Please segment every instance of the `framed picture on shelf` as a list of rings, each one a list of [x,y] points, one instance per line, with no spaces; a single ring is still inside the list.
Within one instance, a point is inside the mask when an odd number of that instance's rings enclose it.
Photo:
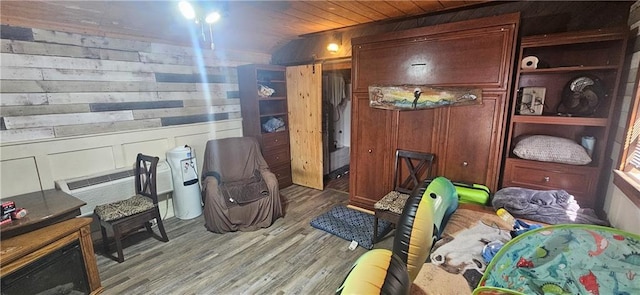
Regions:
[[[519,115],[542,115],[544,106],[546,87],[523,87],[522,92],[519,110]]]

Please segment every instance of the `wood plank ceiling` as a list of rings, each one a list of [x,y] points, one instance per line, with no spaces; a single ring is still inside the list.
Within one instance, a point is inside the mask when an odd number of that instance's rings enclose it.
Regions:
[[[288,42],[301,36],[369,23],[415,16],[476,5],[490,1],[451,1],[447,0],[431,1],[297,1],[198,1],[194,4],[200,7],[221,5],[226,7],[223,19],[212,27],[216,48],[241,49],[258,52],[271,53]],[[0,20],[4,25],[23,26],[116,37],[132,37],[143,40],[163,40],[167,42],[179,44],[190,44],[189,27],[195,28],[197,35],[201,32],[200,27],[182,17],[177,8],[177,1],[22,1],[2,0],[0,4]],[[208,33],[208,26],[204,29]]]

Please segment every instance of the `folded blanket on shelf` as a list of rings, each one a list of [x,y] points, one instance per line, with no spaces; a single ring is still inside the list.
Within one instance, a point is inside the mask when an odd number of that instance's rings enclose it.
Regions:
[[[537,190],[515,187],[510,187],[499,190],[493,197],[492,204],[495,209],[504,208],[516,218],[522,218],[551,224],[572,223],[581,224],[610,225],[607,221],[599,219],[593,210],[588,208],[581,208],[572,195],[563,190]]]

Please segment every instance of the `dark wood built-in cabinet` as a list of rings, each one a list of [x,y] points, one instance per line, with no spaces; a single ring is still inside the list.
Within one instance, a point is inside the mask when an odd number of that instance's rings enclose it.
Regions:
[[[391,190],[393,171],[392,167],[395,150],[400,149],[434,153],[436,158],[432,176],[441,175],[457,181],[486,184],[493,191],[497,190],[506,123],[507,98],[510,92],[511,80],[519,21],[519,13],[414,29],[353,39],[352,72],[353,90],[350,186],[350,204],[368,209],[387,192]],[[373,85],[404,85],[409,84],[448,87],[482,88],[483,103],[478,105],[447,107],[410,111],[396,111],[371,108],[369,104],[368,86]]]
[[[273,173],[275,173],[281,188],[286,187],[292,184],[291,171],[291,160],[289,138],[289,123],[288,118],[286,76],[285,67],[274,65],[246,65],[238,67],[238,75],[239,91],[243,124],[243,135],[254,137],[260,142],[263,155]],[[284,126],[274,130],[264,127],[265,123],[272,119],[276,119],[284,122]],[[259,90],[261,85],[275,90],[270,96],[259,95]]]
[[[616,120],[613,116],[625,53],[627,29],[621,28],[522,37],[519,57],[520,62],[516,74],[516,87],[514,88],[510,113],[510,122],[503,180],[503,187],[516,186],[537,189],[563,189],[574,195],[581,207],[595,208],[598,204],[598,186],[603,170],[607,165],[607,148],[611,124]],[[575,165],[519,159],[512,151],[521,136],[536,134],[567,138],[579,144],[583,136],[593,136],[595,140],[591,163],[584,165]],[[558,113],[557,107],[564,96],[563,90],[569,82],[578,77],[587,76],[599,78],[605,92],[593,114],[567,116],[571,112]],[[520,92],[523,87],[545,87],[544,104],[541,115],[528,115],[520,114],[522,101]],[[540,61],[536,68],[523,68],[522,59],[533,55]]]

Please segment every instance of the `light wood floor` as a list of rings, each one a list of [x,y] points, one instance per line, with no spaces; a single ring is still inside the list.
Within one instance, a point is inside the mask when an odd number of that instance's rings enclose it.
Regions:
[[[124,249],[125,262],[119,264],[100,254],[101,248],[96,246],[98,266],[105,294],[333,294],[353,263],[366,249],[359,247],[352,251],[348,249],[348,241],[309,226],[310,220],[337,204],[347,204],[349,194],[334,189],[316,190],[294,185],[281,191],[285,215],[268,228],[252,232],[240,232],[217,234],[206,231],[203,216],[190,220],[168,219],[164,222],[170,241],[166,243],[150,238],[141,239],[132,235],[129,240],[133,244]],[[392,247],[388,237],[381,243],[375,247]]]

